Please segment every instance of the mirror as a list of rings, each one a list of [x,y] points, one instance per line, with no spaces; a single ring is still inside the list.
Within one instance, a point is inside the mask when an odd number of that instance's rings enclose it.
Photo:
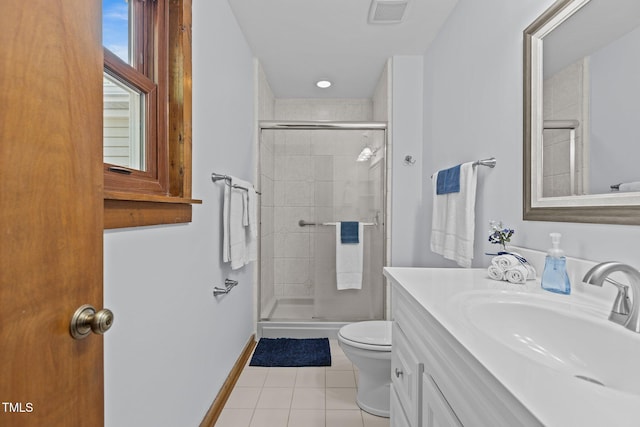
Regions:
[[[637,53],[640,46],[640,2],[636,0],[558,0],[524,31],[524,220],[535,220],[628,224],[640,224],[640,153],[639,134],[634,128],[640,117],[640,57]]]

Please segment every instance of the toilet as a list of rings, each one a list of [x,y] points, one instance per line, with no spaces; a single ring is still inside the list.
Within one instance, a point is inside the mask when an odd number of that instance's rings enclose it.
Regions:
[[[363,410],[376,416],[389,417],[390,401],[391,366],[391,341],[392,321],[365,321],[348,324],[342,327],[338,333],[338,343],[346,355],[359,371],[357,395],[357,404]]]

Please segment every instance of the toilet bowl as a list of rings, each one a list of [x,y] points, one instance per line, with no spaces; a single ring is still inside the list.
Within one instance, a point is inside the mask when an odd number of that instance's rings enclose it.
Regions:
[[[374,415],[385,417],[389,417],[391,372],[391,339],[392,321],[365,321],[348,324],[342,327],[338,333],[338,343],[352,363],[358,368],[359,372],[357,395],[357,404],[363,410]]]

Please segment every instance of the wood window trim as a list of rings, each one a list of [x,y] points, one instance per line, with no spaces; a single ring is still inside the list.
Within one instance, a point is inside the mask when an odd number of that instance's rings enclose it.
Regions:
[[[192,221],[192,204],[202,204],[201,200],[192,199],[192,54],[191,48],[192,32],[192,0],[169,0],[168,80],[168,176],[169,190],[167,195],[147,193],[104,190],[104,229],[110,229],[164,224],[187,223]]]
[[[131,73],[132,68],[105,47],[104,52],[105,72],[118,80],[124,78],[126,85],[145,95],[145,106],[144,129],[149,143],[145,143],[145,160],[146,170],[140,170],[125,168],[114,164],[104,163],[104,181],[106,192],[110,189],[131,188],[134,192],[161,194],[166,194],[168,185],[166,165],[166,150],[159,150],[160,141],[166,140],[166,132],[162,130],[166,125],[166,114],[162,113],[158,114],[158,102],[165,97],[161,85],[157,85],[145,75],[137,72]],[[126,171],[126,174],[118,173],[119,170]]]
[[[132,45],[129,61],[123,60],[104,47],[104,64],[105,72],[143,95],[144,103],[144,116],[141,121],[144,125],[144,167],[140,171],[138,164],[127,167],[117,164],[104,163],[104,185],[106,190],[126,191],[162,195],[170,194],[168,175],[168,111],[166,104],[168,97],[168,71],[169,47],[168,0],[129,0],[129,6],[133,11],[131,18],[134,31],[129,30]],[[138,126],[130,123],[134,127]]]

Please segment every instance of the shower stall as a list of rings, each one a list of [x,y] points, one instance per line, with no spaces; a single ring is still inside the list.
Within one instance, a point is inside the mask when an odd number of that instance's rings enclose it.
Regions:
[[[386,153],[386,124],[375,122],[260,122],[259,172],[261,193],[261,222],[258,327],[258,335],[268,337],[299,337],[334,336],[338,328],[347,322],[382,319],[385,311],[385,288],[382,270],[385,263]],[[363,223],[363,277],[361,289],[338,290],[336,278],[336,234],[340,221],[358,221]]]

